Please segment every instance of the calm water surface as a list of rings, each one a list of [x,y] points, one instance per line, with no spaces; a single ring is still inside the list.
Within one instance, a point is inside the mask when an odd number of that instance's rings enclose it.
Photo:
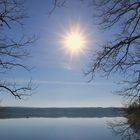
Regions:
[[[110,122],[114,120],[120,120],[124,118],[120,117],[117,117],[119,118],[30,118],[10,119],[0,119],[0,139],[3,140],[106,140],[121,140],[120,136],[115,136],[108,127],[107,122]]]

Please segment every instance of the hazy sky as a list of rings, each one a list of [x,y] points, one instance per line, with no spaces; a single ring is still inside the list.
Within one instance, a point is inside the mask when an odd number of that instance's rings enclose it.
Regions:
[[[16,81],[21,84],[23,84],[31,78],[33,79],[34,83],[38,85],[38,87],[35,94],[26,101],[15,100],[13,96],[9,95],[2,95],[2,105],[11,106],[27,106],[58,107],[79,106],[77,107],[86,106],[121,106],[120,97],[117,96],[111,93],[118,88],[114,82],[118,79],[114,77],[107,79],[102,77],[96,77],[92,82],[88,83],[87,82],[90,78],[90,76],[85,77],[83,71],[87,71],[91,60],[91,56],[94,51],[98,48],[100,43],[111,38],[113,30],[109,30],[105,32],[101,31],[95,23],[97,19],[93,19],[93,11],[92,7],[89,7],[87,3],[83,3],[78,0],[70,0],[67,4],[66,2],[66,7],[57,8],[49,17],[48,12],[53,6],[51,0],[27,0],[25,4],[25,8],[28,15],[30,17],[24,20],[24,27],[22,28],[19,26],[13,26],[12,31],[10,31],[11,36],[16,38],[20,38],[22,34],[29,36],[34,34],[39,37],[37,42],[27,49],[30,53],[30,57],[25,59],[24,58],[24,63],[35,68],[29,73],[24,70],[20,69],[15,69],[8,74],[3,76],[5,78]],[[87,40],[88,44],[82,53],[74,54],[71,57],[71,53],[61,44],[62,39],[69,31],[74,25],[79,25],[82,33],[83,33]]]

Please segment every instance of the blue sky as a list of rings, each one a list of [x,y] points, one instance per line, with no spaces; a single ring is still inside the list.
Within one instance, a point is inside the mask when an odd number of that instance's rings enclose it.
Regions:
[[[22,28],[19,26],[13,27],[12,32],[10,30],[10,35],[16,38],[20,38],[22,34],[29,36],[34,34],[39,37],[38,41],[27,49],[30,53],[30,57],[24,59],[23,62],[28,66],[35,67],[30,73],[24,70],[20,69],[14,69],[7,74],[3,76],[5,78],[9,80],[13,80],[21,84],[23,84],[31,78],[32,78],[34,83],[38,85],[38,87],[35,94],[31,96],[28,100],[15,100],[13,96],[7,95],[1,95],[2,105],[9,106],[30,106],[37,107],[35,106],[46,107],[77,107],[108,106],[121,106],[120,97],[111,93],[119,87],[115,83],[117,74],[113,77],[108,79],[103,77],[96,77],[89,83],[86,82],[90,79],[90,76],[85,77],[83,71],[87,71],[91,60],[91,56],[94,51],[98,48],[100,43],[104,41],[109,39],[116,30],[111,30],[104,32],[98,29],[98,26],[94,24],[97,19],[92,18],[93,12],[94,12],[92,8],[88,7],[87,3],[82,3],[77,0],[72,0],[66,3],[66,7],[57,8],[49,17],[48,12],[52,7],[52,0],[30,0],[26,0],[25,7],[27,12],[30,18],[24,20],[24,27]],[[71,58],[70,54],[66,53],[66,50],[64,50],[62,45],[59,41],[62,35],[69,30],[69,27],[75,24],[79,24],[82,29],[90,42],[86,48],[85,52],[78,55],[75,55]]]

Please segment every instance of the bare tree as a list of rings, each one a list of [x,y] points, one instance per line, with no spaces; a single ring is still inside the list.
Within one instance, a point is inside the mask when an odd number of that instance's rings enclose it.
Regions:
[[[140,122],[139,115],[136,116],[136,114],[130,114],[132,115],[128,115],[127,117],[120,121],[119,120],[115,120],[111,122],[108,122],[107,124],[109,129],[115,134],[121,137],[122,139],[123,140],[140,140]]]
[[[98,23],[100,27],[103,27],[101,29],[105,30],[115,27],[113,28],[117,27],[117,35],[116,33],[112,39],[111,35],[111,40],[101,45],[100,49],[94,54],[91,63],[89,71],[85,73],[88,75],[92,74],[91,75],[91,80],[93,79],[96,74],[96,72],[100,72],[104,74],[104,76],[109,76],[113,73],[115,73],[119,72],[119,73],[124,75],[124,79],[121,84],[124,84],[123,88],[119,91],[117,93],[122,96],[126,98],[129,102],[135,102],[140,99],[140,1],[138,0],[88,0],[89,4],[94,10],[94,18],[97,18]],[[60,7],[64,5],[68,0],[53,0],[53,7],[50,11],[50,15],[57,7]],[[81,1],[86,1],[84,0],[78,0]]]
[[[14,38],[10,38],[6,32],[9,30],[12,31],[12,30],[16,24],[21,24],[22,26],[22,18],[23,20],[26,16],[25,10],[24,7],[24,2],[21,0],[0,0],[0,73],[1,75],[6,73],[12,69],[12,68],[19,67],[29,70],[30,69],[21,63],[21,59],[28,56],[28,53],[25,47],[32,44],[35,40],[35,37],[33,37],[25,39],[24,37],[17,41],[18,40],[14,40]],[[21,87],[15,82],[11,82],[4,80],[0,80],[0,92],[3,93],[7,92],[11,94],[16,98],[20,99],[24,96],[30,95],[30,93],[26,91],[31,91],[32,89],[32,83],[30,82],[26,85],[22,87]]]
[[[52,3],[53,7],[49,10],[49,15],[51,15],[54,11],[56,8],[65,7],[65,3],[69,0],[52,0],[53,5]]]
[[[117,28],[117,33],[113,38],[111,37],[110,41],[106,43],[101,45],[100,49],[93,55],[93,58],[91,63],[90,70],[85,74],[91,74],[92,78],[96,75],[96,72],[100,72],[104,74],[104,76],[109,76],[113,73],[117,73],[117,72],[124,75],[124,79],[122,83],[123,84],[125,85],[123,87],[120,91],[116,92],[123,96],[127,98],[129,102],[133,102],[134,101],[139,100],[140,96],[140,1],[138,0],[99,0],[101,1],[95,0],[91,0],[90,5],[95,9],[94,14],[95,12],[95,16],[99,22],[98,24],[102,27],[103,31],[104,30],[115,27]]]

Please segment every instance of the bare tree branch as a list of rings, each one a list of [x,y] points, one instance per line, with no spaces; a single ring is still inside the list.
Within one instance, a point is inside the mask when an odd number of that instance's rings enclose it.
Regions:
[[[124,140],[139,140],[140,136],[140,121],[138,113],[137,115],[135,114],[131,114],[127,116],[126,115],[126,119],[125,117],[122,121],[116,121],[116,120],[112,122],[108,122],[108,128],[115,134],[119,136]]]
[[[120,29],[117,34],[116,38],[110,42],[103,44],[100,48],[93,56],[89,71],[85,74],[91,74],[91,78],[93,79],[96,73],[96,72],[100,72],[104,74],[104,76],[110,76],[110,74],[118,72],[119,73],[125,75],[125,79],[123,80],[124,86],[122,90],[118,91],[119,95],[121,95],[125,97],[131,102],[136,101],[140,96],[140,1],[138,0],[130,1],[132,0],[102,0],[100,1],[96,0],[92,0],[90,4],[95,8],[96,8],[95,15],[98,19],[98,22],[100,19],[100,24],[104,30],[108,29],[109,28],[117,27],[119,25]]]
[[[36,37],[34,36],[31,37],[26,39],[25,37],[22,37],[19,41],[14,39],[9,38],[7,33],[3,34],[3,33],[4,32],[0,33],[0,74],[5,74],[8,70],[9,72],[12,68],[16,68],[20,67],[28,71],[31,69],[21,63],[21,61],[22,59],[27,57],[29,54],[26,48],[26,47],[31,45],[36,41]],[[27,14],[25,12],[24,5],[24,1],[22,0],[0,0],[0,30],[3,31],[7,28],[4,27],[8,27],[8,28],[12,33],[12,30],[16,24],[24,25],[23,24],[22,19],[26,18],[27,16]],[[0,81],[0,92],[3,93],[9,93],[18,99],[22,99],[25,96],[30,96],[33,89],[32,83],[31,81],[24,86],[24,85],[18,86],[20,85],[15,82],[11,82],[3,80],[4,81]]]
[[[24,96],[31,96],[32,94],[32,92],[31,92],[33,89],[32,82],[30,81],[27,85],[23,87],[19,87],[16,83],[10,83],[6,81],[2,82],[1,81],[0,86],[1,92],[4,92],[12,94],[17,100],[17,98],[20,99],[24,99]],[[30,92],[30,93],[28,92],[29,90]]]
[[[49,10],[49,15],[50,15],[54,12],[56,8],[60,7],[64,7],[67,0],[53,0],[53,5],[52,3],[53,7]]]

